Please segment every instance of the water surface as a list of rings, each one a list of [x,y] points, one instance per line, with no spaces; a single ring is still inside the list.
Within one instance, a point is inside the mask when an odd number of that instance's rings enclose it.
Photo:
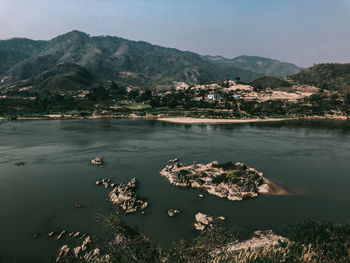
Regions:
[[[137,214],[122,217],[128,224],[138,227],[163,246],[169,246],[173,241],[192,238],[196,233],[193,228],[194,214],[200,211],[216,216],[224,216],[231,222],[238,225],[247,233],[256,229],[274,229],[278,231],[285,224],[315,217],[339,221],[349,220],[350,216],[350,179],[349,168],[350,146],[350,122],[322,121],[298,121],[279,123],[207,125],[188,125],[158,122],[153,120],[61,120],[0,122],[0,262],[34,263],[50,262],[58,249],[65,242],[49,239],[45,233],[51,231],[66,230],[100,234],[103,226],[95,219],[99,214],[106,215],[116,210],[106,202],[107,190],[95,185],[95,180],[108,176],[116,183],[125,182],[134,177],[139,181],[137,193],[148,200],[150,205],[145,211],[145,215]],[[170,185],[159,173],[168,160],[176,157],[184,162],[241,161],[264,172],[265,176],[289,189],[294,194],[286,196],[261,196],[257,199],[240,202],[234,202],[207,195],[202,199],[198,198],[199,190],[182,190]],[[88,160],[101,155],[106,163],[105,168],[91,167]],[[166,211],[171,208],[181,209],[181,214],[174,218],[169,218]],[[86,208],[78,209],[73,207],[75,202],[83,203]],[[13,164],[18,161],[24,161],[26,166],[18,167]],[[43,233],[38,239],[32,239],[34,233]]]

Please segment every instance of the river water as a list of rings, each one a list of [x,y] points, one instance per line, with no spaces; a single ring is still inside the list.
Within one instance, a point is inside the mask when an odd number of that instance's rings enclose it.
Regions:
[[[321,218],[336,221],[350,220],[350,162],[350,123],[333,121],[296,121],[276,123],[207,125],[195,125],[167,123],[150,120],[101,119],[97,120],[65,120],[0,122],[0,262],[30,263],[51,262],[57,250],[65,242],[48,238],[46,232],[63,230],[83,232],[100,235],[103,228],[96,218],[117,211],[106,200],[108,191],[95,185],[95,180],[109,176],[115,183],[126,182],[135,176],[138,181],[137,194],[148,200],[150,204],[143,216],[139,213],[122,217],[127,224],[137,227],[163,246],[169,246],[174,241],[191,238],[197,234],[193,227],[194,213],[204,212],[214,216],[224,216],[228,221],[247,233],[257,229],[281,229],[285,224],[297,222],[311,218]],[[264,172],[265,176],[289,190],[290,196],[263,196],[241,202],[234,202],[207,195],[203,198],[198,197],[199,191],[179,189],[169,184],[159,173],[168,160],[178,157],[182,162],[239,161]],[[104,168],[92,167],[88,161],[97,156],[102,156],[106,164]],[[173,218],[168,217],[167,210],[171,208],[181,209],[181,214]],[[23,160],[26,164],[20,168],[13,164]],[[74,208],[74,202],[82,203],[85,208]],[[39,238],[33,239],[34,233],[42,233]]]

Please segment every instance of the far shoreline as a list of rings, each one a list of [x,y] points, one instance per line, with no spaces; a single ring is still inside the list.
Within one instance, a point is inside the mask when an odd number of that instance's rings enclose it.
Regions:
[[[143,116],[134,114],[126,115],[98,115],[86,116],[68,115],[51,114],[47,115],[22,117],[24,116],[16,116],[15,118],[7,117],[0,117],[0,120],[14,121],[19,120],[78,120],[89,119],[87,120],[96,119],[145,119],[171,123],[192,124],[231,124],[250,123],[273,122],[293,121],[302,120],[336,120],[343,121],[350,120],[350,116],[341,116],[337,115],[331,116],[332,115],[324,116],[316,116],[294,117],[273,118],[269,117],[265,118],[258,118],[236,119],[210,118],[183,117],[172,117],[147,114]]]

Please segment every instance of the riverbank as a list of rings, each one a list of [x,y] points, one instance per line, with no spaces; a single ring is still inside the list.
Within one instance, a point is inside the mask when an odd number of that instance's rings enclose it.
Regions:
[[[158,118],[157,120],[165,122],[177,123],[192,124],[202,124],[211,123],[215,124],[236,123],[243,123],[262,122],[274,122],[290,120],[296,120],[300,118],[271,118],[261,119],[257,118],[251,119],[216,119],[202,118],[182,117],[173,117],[171,118]]]
[[[170,117],[158,118],[157,120],[165,122],[177,123],[190,124],[205,124],[209,123],[216,124],[220,124],[241,123],[245,123],[268,122],[275,122],[295,120],[328,120],[326,119],[335,120],[349,120],[350,116],[311,116],[307,117],[299,117],[277,118],[263,118],[241,119],[218,119],[204,118],[182,117]]]
[[[232,119],[212,118],[181,117],[169,117],[163,114],[159,115],[147,114],[145,115],[129,114],[124,115],[122,114],[94,115],[88,116],[68,115],[50,114],[49,115],[35,116],[30,116],[6,117],[0,117],[0,120],[63,120],[86,119],[151,119],[159,121],[172,123],[193,124],[224,124],[247,123],[272,122],[290,121],[297,120],[336,120],[345,121],[350,119],[350,116],[331,115],[323,116],[306,116],[294,117],[274,118],[270,117],[262,118]]]

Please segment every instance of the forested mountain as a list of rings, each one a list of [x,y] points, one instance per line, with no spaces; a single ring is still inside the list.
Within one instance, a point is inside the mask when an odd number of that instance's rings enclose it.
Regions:
[[[110,80],[122,85],[146,88],[163,88],[173,84],[173,81],[192,83],[197,83],[239,77],[244,81],[250,81],[261,75],[251,71],[238,68],[233,65],[218,64],[208,60],[197,54],[170,48],[166,48],[143,42],[131,41],[117,37],[105,36],[92,37],[82,32],[73,31],[48,41],[36,41],[25,39],[13,39],[0,41],[0,85],[35,86],[48,89],[58,86],[62,81],[62,68],[56,68],[60,65],[66,64],[71,66],[64,66],[65,74],[76,74],[77,68],[85,76],[91,74],[95,78],[88,78],[83,81],[85,86],[92,86],[96,80],[103,81]],[[70,78],[70,88],[74,89],[81,84],[81,77],[77,78]],[[51,77],[44,81],[43,76]],[[63,81],[67,88],[69,82]],[[89,85],[86,81],[92,81]]]
[[[310,68],[306,69],[302,71],[297,74],[287,77],[293,81],[300,84],[304,84],[313,85],[323,89],[334,90],[349,93],[350,91],[350,63],[346,64],[331,63],[327,64],[317,64]]]
[[[228,59],[220,56],[205,56],[206,59],[215,62],[220,65],[233,66],[242,69],[254,72],[262,75],[266,75],[278,77],[282,78],[283,77],[294,74],[300,71],[301,68],[293,64],[285,62],[281,62],[277,60],[273,59],[255,56],[240,56],[232,59]]]

